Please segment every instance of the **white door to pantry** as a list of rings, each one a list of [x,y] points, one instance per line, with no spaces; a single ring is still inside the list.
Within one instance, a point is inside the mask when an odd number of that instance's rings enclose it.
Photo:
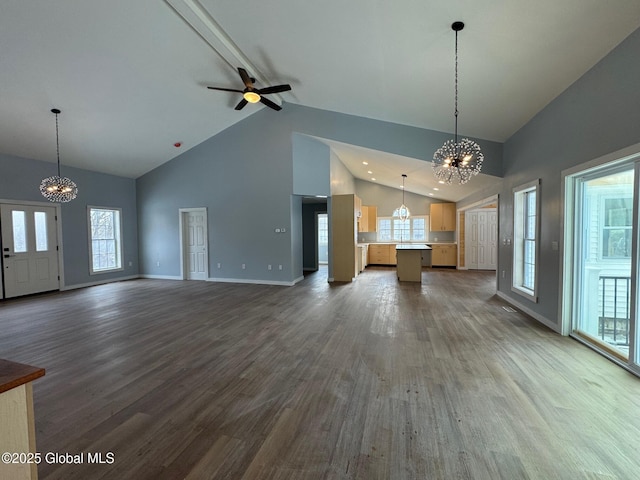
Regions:
[[[8,298],[59,289],[58,242],[56,224],[56,207],[43,206],[1,204],[0,209],[0,222],[2,233],[2,257],[4,296]]]
[[[190,280],[206,280],[208,277],[208,249],[207,226],[207,213],[206,209],[181,209],[181,218],[183,226],[183,256],[184,260],[183,267],[183,278]]]

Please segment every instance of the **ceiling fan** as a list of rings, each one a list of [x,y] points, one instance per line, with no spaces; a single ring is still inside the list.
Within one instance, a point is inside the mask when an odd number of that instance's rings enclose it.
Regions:
[[[260,102],[269,107],[277,111],[281,110],[281,107],[264,96],[266,94],[270,94],[283,92],[291,90],[291,86],[287,84],[266,87],[258,89],[254,86],[255,78],[250,77],[244,68],[238,67],[239,74],[245,86],[244,90],[207,86],[208,89],[240,93],[243,95],[243,99],[236,105],[235,110],[240,110],[245,107],[249,103],[255,103]]]

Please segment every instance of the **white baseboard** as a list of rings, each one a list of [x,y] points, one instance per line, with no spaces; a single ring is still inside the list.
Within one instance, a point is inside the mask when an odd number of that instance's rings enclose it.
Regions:
[[[143,277],[140,275],[133,275],[131,276],[121,277],[112,279],[98,280],[97,281],[80,284],[69,285],[65,285],[60,288],[61,291],[64,291],[89,287],[104,284],[130,280],[137,279]]]
[[[302,276],[292,281],[277,281],[257,279],[245,279],[223,278],[217,278],[211,277],[206,280],[212,282],[231,283],[252,284],[272,285],[281,286],[292,286],[305,278]]]
[[[532,310],[528,307],[520,303],[507,296],[503,293],[497,290],[496,295],[503,300],[512,305],[546,326],[560,334],[562,334],[561,327],[559,324],[555,323],[543,316]]]
[[[145,274],[139,276],[140,278],[151,279],[174,280],[184,280],[182,276],[161,275],[153,275]]]

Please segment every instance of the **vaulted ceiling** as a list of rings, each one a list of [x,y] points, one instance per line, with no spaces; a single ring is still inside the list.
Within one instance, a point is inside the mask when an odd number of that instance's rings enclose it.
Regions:
[[[255,112],[262,105],[249,105],[240,112],[233,109],[239,99],[235,94],[206,90],[206,84],[238,88],[239,80],[235,67],[244,66],[261,85],[289,83],[294,89],[274,99],[308,106],[441,131],[453,131],[453,20],[467,23],[460,35],[460,133],[503,143],[508,138],[640,25],[639,0],[535,0],[394,0],[326,0],[315,2],[287,0],[229,2],[220,0],[3,0],[0,14],[0,153],[55,162],[53,106],[60,108],[61,157],[64,164],[136,178]],[[341,155],[348,157],[350,149],[344,146]]]

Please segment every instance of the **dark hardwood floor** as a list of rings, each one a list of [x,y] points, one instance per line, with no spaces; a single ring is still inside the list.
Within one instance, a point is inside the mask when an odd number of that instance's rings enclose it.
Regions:
[[[39,464],[40,479],[365,479],[547,479],[631,479],[640,477],[640,380],[573,340],[558,335],[521,314],[507,312],[494,293],[495,273],[425,269],[422,284],[398,283],[393,268],[369,268],[351,284],[329,285],[322,273],[310,275],[294,287],[152,280],[138,280],[0,302],[0,357],[47,368],[46,376],[34,382],[34,390],[38,452],[85,453],[84,464]],[[86,453],[113,453],[113,463],[88,463]]]

